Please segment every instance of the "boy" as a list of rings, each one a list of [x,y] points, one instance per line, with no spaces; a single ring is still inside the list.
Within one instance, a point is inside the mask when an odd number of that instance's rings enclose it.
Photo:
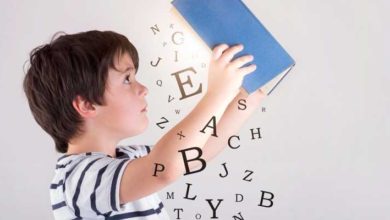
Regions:
[[[255,65],[243,66],[253,59],[249,54],[233,60],[233,56],[243,49],[242,44],[230,47],[224,44],[216,46],[213,50],[209,67],[207,92],[195,107],[183,120],[170,130],[151,148],[145,145],[116,146],[120,140],[142,133],[148,125],[146,96],[149,90],[135,79],[138,68],[138,52],[125,36],[109,31],[89,31],[70,35],[64,35],[54,39],[49,43],[36,48],[30,53],[30,66],[24,79],[23,86],[33,115],[38,124],[54,139],[56,150],[66,155],[59,157],[50,190],[53,212],[56,219],[170,219],[156,193],[185,173],[185,167],[180,151],[196,146],[202,150],[202,158],[207,161],[214,157],[226,146],[228,138],[235,133],[256,108],[265,95],[260,90],[248,96],[239,91],[243,77],[256,69]],[[199,132],[214,116],[216,121],[218,136],[211,135],[210,128],[204,132]],[[239,99],[246,99],[247,109],[238,111],[237,104]],[[156,164],[164,165],[164,170],[155,175]],[[182,131],[186,138],[179,140],[176,134]],[[196,168],[191,162],[190,170]],[[188,150],[188,158],[192,158]]]

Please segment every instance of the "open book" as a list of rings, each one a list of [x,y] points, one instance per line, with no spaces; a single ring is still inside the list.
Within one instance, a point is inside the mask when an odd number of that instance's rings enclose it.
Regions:
[[[263,92],[269,95],[292,68],[296,63],[262,24],[253,14],[241,0],[173,0],[172,3],[179,13],[177,12],[178,20],[182,20],[194,30],[207,45],[211,50],[218,44],[225,43],[231,46],[237,44],[244,44],[244,50],[237,54],[233,59],[243,55],[250,54],[254,56],[253,64],[256,64],[257,68],[253,73],[247,75],[244,79],[242,86],[249,94],[261,88]]]

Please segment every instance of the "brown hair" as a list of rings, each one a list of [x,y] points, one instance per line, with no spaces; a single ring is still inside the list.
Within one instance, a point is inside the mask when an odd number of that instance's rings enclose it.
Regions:
[[[54,139],[56,150],[61,153],[66,153],[68,148],[68,143],[70,139],[79,135],[82,133],[83,121],[81,117],[73,107],[72,102],[77,96],[81,96],[85,100],[92,104],[105,105],[104,98],[104,94],[109,67],[115,69],[114,58],[128,52],[133,61],[136,71],[138,68],[138,54],[136,49],[125,36],[111,31],[98,31],[94,30],[70,35],[66,34],[56,38],[57,33],[53,35],[51,42],[37,47],[31,51],[29,61],[29,66],[23,82],[23,88],[28,100],[29,106],[34,118],[41,127],[46,132]]]

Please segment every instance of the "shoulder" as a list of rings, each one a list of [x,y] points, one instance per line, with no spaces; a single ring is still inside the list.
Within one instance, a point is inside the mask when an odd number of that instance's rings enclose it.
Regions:
[[[99,152],[88,152],[86,153],[76,154],[64,155],[58,158],[56,165],[56,171],[62,171],[72,169],[76,166],[82,163],[88,163],[94,160],[110,161],[110,160],[114,159],[103,153]]]
[[[92,177],[96,177],[95,173],[103,172],[109,168],[114,170],[122,166],[125,162],[129,160],[128,158],[113,158],[103,153],[97,152],[89,152],[87,153],[78,154],[70,155],[64,155],[58,159],[55,168],[55,175],[53,181],[58,183],[61,179],[63,184],[70,183],[70,182],[74,184],[73,180],[83,177],[86,177],[92,174]]]
[[[126,166],[130,161],[129,157],[122,158],[113,158],[103,153],[95,152],[86,153],[71,155],[65,155],[59,158],[56,165],[55,175],[50,186],[51,200],[54,205],[53,212],[66,206],[72,210],[76,216],[90,212],[97,213],[105,213],[114,210],[116,211],[120,209],[119,204],[119,191],[120,179]],[[54,204],[64,204],[60,206]]]
[[[102,175],[106,175],[110,173],[117,173],[122,171],[124,166],[126,162],[130,161],[129,157],[123,158],[113,158],[103,153],[99,152],[90,152],[86,153],[69,155],[64,155],[58,159],[55,168],[55,174],[52,183],[56,185],[56,186],[51,185],[51,189],[55,189],[61,185],[65,188],[65,185],[71,184],[72,185],[77,184],[79,179],[95,179]]]

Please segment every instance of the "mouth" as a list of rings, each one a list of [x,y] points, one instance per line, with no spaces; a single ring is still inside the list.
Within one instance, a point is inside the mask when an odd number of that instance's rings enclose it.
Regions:
[[[140,111],[143,112],[147,112],[147,105]]]

